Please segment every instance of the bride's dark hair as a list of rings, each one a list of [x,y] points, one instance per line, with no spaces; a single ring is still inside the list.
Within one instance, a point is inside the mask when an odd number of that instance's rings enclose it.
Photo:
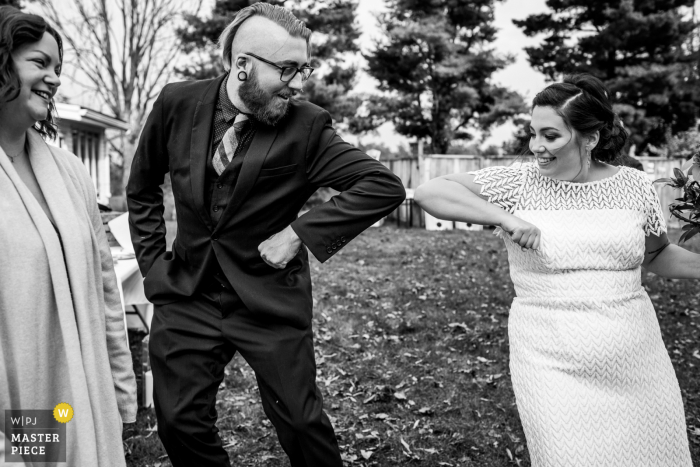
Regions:
[[[591,153],[592,159],[603,162],[612,162],[617,159],[627,140],[628,134],[618,116],[613,110],[608,91],[601,80],[589,74],[575,74],[566,76],[562,82],[551,84],[535,96],[533,103],[533,108],[537,106],[552,107],[562,118],[567,126],[582,135],[587,136],[599,131],[600,138],[598,143]]]

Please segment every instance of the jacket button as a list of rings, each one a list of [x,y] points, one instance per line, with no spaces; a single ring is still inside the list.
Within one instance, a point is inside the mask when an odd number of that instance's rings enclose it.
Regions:
[[[337,248],[337,245],[334,244],[332,247],[332,250],[337,250],[338,246]]]
[[[223,188],[223,184],[219,183],[217,185],[218,190],[219,189]]]
[[[216,241],[218,240],[218,236],[217,237],[216,235],[211,237],[212,239],[212,241]]]
[[[346,240],[344,236],[340,236],[342,237],[340,239],[343,244],[344,242],[345,244]]]
[[[332,248],[328,247],[326,250],[328,254],[331,254],[333,252]]]
[[[219,211],[219,207],[220,206],[217,205],[213,206],[213,210],[214,212],[218,212]]]

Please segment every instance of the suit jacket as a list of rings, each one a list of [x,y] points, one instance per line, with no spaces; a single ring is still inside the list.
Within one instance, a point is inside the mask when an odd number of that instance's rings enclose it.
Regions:
[[[133,161],[127,191],[131,235],[148,299],[155,304],[164,304],[192,296],[203,280],[208,279],[211,266],[216,260],[229,281],[246,306],[252,311],[284,319],[301,326],[309,325],[311,318],[312,300],[307,248],[321,261],[325,261],[368,227],[395,209],[405,199],[405,191],[400,180],[384,166],[342,140],[331,127],[331,118],[326,111],[310,103],[292,101],[287,115],[275,126],[259,124],[246,155],[231,199],[215,227],[204,201],[206,161],[210,146],[216,100],[223,76],[216,79],[168,84],[160,93],[143,129]],[[270,267],[260,258],[258,244],[290,225],[306,246],[281,270]],[[162,185],[166,171],[170,173],[177,217],[177,234],[171,251],[166,251]],[[318,188],[324,186],[340,191],[334,198],[297,218],[305,202]]]

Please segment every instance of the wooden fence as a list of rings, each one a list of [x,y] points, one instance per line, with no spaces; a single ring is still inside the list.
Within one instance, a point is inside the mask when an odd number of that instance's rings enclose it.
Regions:
[[[396,159],[381,162],[401,178],[405,188],[412,190],[425,181],[444,175],[478,170],[482,168],[494,166],[509,166],[515,163],[528,162],[533,159],[525,156],[508,156],[489,158],[466,155],[431,155],[423,158],[423,167],[418,159]],[[648,177],[652,181],[673,175],[673,169],[681,167],[683,161],[676,159],[647,158],[637,158],[643,164]],[[393,215],[394,220],[405,225],[420,227],[424,226],[423,213],[417,206],[405,205]],[[660,183],[655,186],[666,215],[666,219],[670,227],[676,228],[680,226],[678,221],[671,217],[667,208],[674,200],[680,196],[680,191]]]

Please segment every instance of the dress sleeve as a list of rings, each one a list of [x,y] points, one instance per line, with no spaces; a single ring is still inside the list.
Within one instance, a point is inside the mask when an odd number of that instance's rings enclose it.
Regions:
[[[653,235],[659,236],[662,234],[667,232],[667,227],[664,212],[662,208],[658,194],[651,182],[644,176],[642,182],[644,209],[646,220],[644,226],[644,231],[646,236]]]
[[[512,167],[502,167],[489,167],[468,173],[475,175],[474,183],[481,184],[480,195],[485,198],[491,203],[496,205],[512,213],[519,202],[521,188],[523,181],[523,169]]]

